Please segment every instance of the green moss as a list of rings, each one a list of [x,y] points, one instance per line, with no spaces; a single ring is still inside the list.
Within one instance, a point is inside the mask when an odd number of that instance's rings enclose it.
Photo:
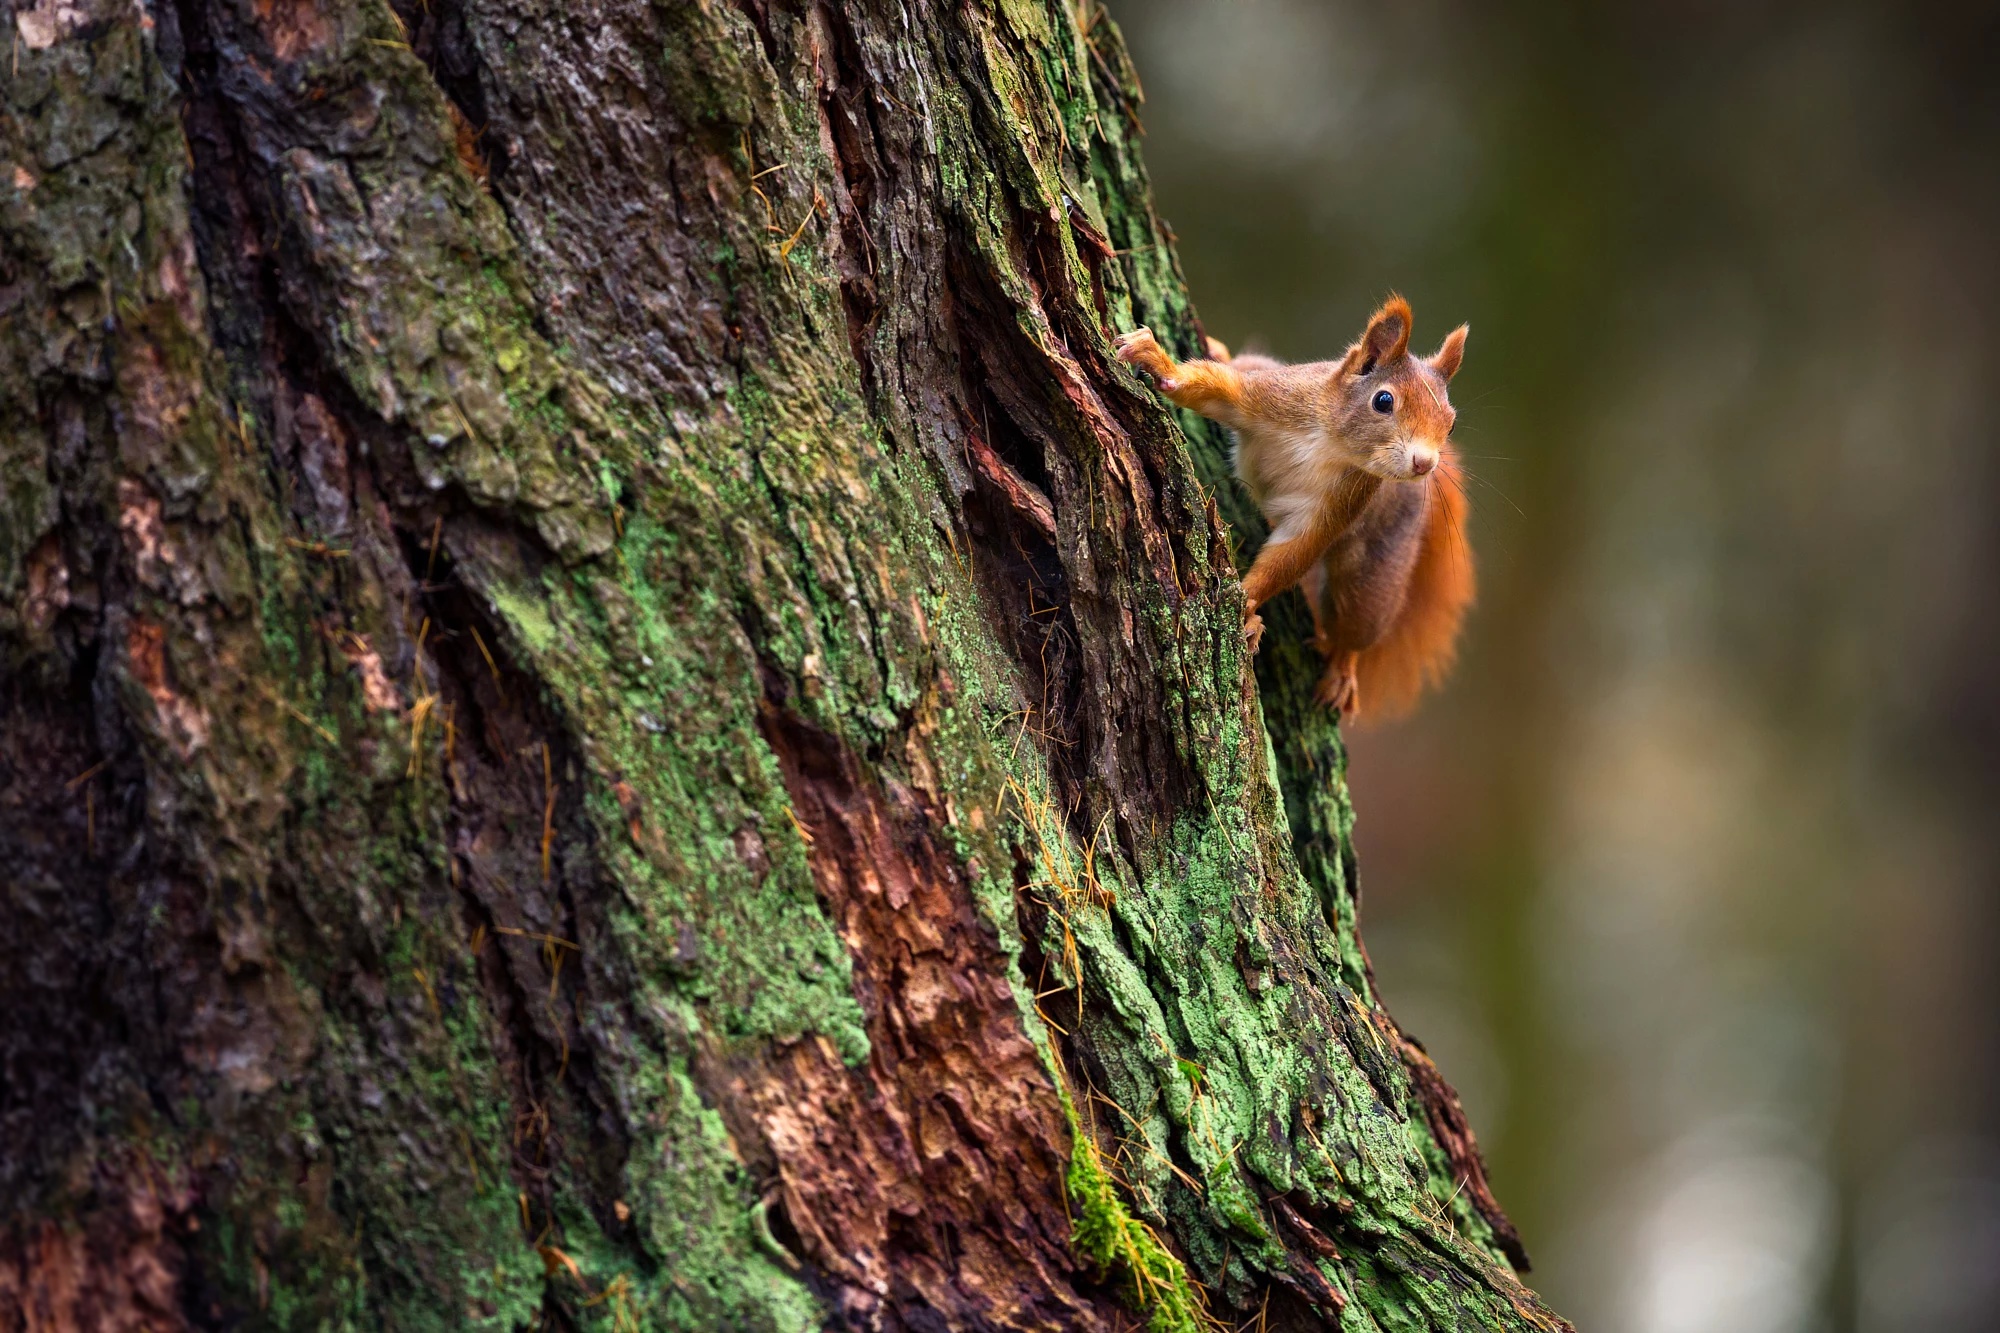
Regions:
[[[1073,1135],[1073,1150],[1065,1182],[1072,1208],[1072,1242],[1078,1252],[1118,1281],[1121,1300],[1146,1317],[1148,1333],[1204,1333],[1219,1327],[1207,1314],[1205,1299],[1178,1258],[1166,1249],[1152,1229],[1132,1215],[1065,1093],[1064,1102]]]

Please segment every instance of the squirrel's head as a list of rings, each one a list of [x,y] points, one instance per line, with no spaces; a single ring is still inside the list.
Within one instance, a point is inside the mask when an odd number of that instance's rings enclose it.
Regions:
[[[1352,464],[1387,480],[1418,480],[1436,469],[1456,418],[1446,388],[1461,363],[1468,327],[1462,325],[1448,335],[1436,353],[1427,358],[1409,354],[1412,315],[1407,301],[1393,295],[1372,317],[1362,337],[1348,350],[1332,385],[1333,435],[1351,455]]]

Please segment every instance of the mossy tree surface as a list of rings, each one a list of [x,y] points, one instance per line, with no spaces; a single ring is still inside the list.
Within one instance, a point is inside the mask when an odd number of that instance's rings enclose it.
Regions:
[[[0,75],[0,979],[0,1328],[1181,1328],[1260,1315],[1270,1328],[1561,1328],[1511,1274],[1520,1255],[1446,1085],[1379,1006],[1359,940],[1338,735],[1313,709],[1298,607],[1281,609],[1253,675],[1230,544],[1258,536],[1214,430],[1172,415],[1108,354],[1113,333],[1144,322],[1185,353],[1199,334],[1136,156],[1138,88],[1108,17],[1059,5],[791,4],[717,0],[0,0],[12,42]]]

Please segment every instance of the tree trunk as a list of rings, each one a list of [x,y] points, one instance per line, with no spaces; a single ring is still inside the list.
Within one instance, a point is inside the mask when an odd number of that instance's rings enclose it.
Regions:
[[[1509,1271],[1524,1264],[1448,1086],[1380,1006],[1360,943],[1338,734],[1312,706],[1302,607],[1280,607],[1253,677],[1229,541],[1260,535],[1213,427],[1171,414],[1108,353],[1112,333],[1145,322],[1185,353],[1199,332],[1136,155],[1138,88],[1113,23],[1097,8],[702,0],[0,0],[10,19],[0,136],[0,997],[0,1328],[1185,1329],[1257,1316],[1270,1328],[1562,1328]]]

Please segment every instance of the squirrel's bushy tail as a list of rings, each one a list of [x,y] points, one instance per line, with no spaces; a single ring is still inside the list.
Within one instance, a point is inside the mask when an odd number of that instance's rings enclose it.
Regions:
[[[1447,447],[1431,480],[1431,501],[1418,557],[1411,576],[1404,608],[1387,635],[1360,655],[1357,664],[1360,711],[1368,722],[1382,721],[1408,714],[1425,689],[1442,680],[1454,662],[1458,630],[1475,594],[1475,576],[1466,526],[1469,508],[1464,477],[1454,452]]]

